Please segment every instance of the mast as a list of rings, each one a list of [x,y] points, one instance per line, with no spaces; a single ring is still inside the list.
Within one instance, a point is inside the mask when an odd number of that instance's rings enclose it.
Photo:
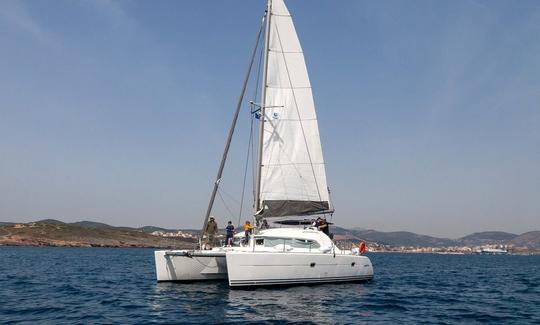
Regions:
[[[256,193],[255,204],[255,213],[261,209],[261,202],[260,198],[261,192],[262,160],[264,137],[264,128],[265,114],[266,98],[267,78],[268,62],[268,58],[270,35],[270,25],[272,4],[272,0],[267,1],[265,36],[264,59],[261,98],[261,118],[259,132],[259,146],[258,150],[257,173]]]
[[[242,88],[237,104],[235,112],[230,129],[228,135],[225,148],[222,157],[213,189],[207,209],[200,237],[200,243],[202,246],[202,240],[212,209],[222,176],[233,135],[234,135],[235,128],[241,108],[244,96],[251,71],[256,55],[259,42],[263,27],[262,21],[257,35],[255,47],[253,49],[248,67],[244,79]]]

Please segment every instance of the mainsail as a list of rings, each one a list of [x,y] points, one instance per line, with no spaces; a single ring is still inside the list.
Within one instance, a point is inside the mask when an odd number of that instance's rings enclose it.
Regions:
[[[294,216],[322,213],[329,210],[329,199],[324,162],[312,92],[302,49],[290,14],[282,0],[271,0],[268,24],[266,58],[267,62],[263,106],[264,116],[260,160],[259,191],[257,215],[267,218],[271,217]]]

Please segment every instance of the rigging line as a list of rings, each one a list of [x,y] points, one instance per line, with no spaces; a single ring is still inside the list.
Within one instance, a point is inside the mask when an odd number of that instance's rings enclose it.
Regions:
[[[254,128],[250,128],[250,132],[248,146],[247,150],[246,159],[244,170],[243,186],[242,189],[240,204],[238,220],[237,226],[238,224],[239,226],[242,215],[244,198],[248,170],[250,157],[250,150],[252,141],[253,129]]]
[[[257,64],[257,72],[256,81],[255,85],[253,98],[255,103],[257,102],[257,94],[258,96],[260,77],[261,69],[263,54],[264,52],[263,47],[260,47],[260,51]]]
[[[252,141],[251,145],[251,149],[252,175],[252,188],[253,208],[254,208],[256,196],[256,187],[255,189],[256,183],[255,185],[256,179],[256,174],[255,153],[255,141]],[[250,130],[250,132],[253,133],[254,121],[253,114],[251,117]]]
[[[256,38],[255,47],[251,53],[247,71],[246,71],[239,98],[237,104],[235,112],[227,138],[226,145],[224,149],[219,169],[216,178],[211,196],[209,201],[199,239],[199,242],[202,243],[202,239],[207,226],[210,214],[212,210],[215,198],[222,176],[228,154],[234,133],[236,125],[249,79],[259,43],[265,20],[263,19]]]
[[[299,111],[296,96],[294,89],[291,89],[295,106],[302,132],[309,160],[311,164],[311,168],[316,186],[318,195],[321,202],[322,200],[320,191],[312,161],[311,154],[308,145],[304,128]],[[292,79],[291,81],[290,73],[285,55],[286,54],[282,53],[289,82],[291,88],[293,88]],[[276,24],[275,27],[276,32],[281,48],[283,51],[283,47],[280,35],[278,26]]]
[[[234,203],[238,205],[240,204],[240,201],[239,201],[231,194],[226,191],[222,188],[221,189],[221,186],[219,190],[222,191],[220,192],[229,198]]]
[[[261,70],[263,58],[264,51],[263,46],[261,46],[257,64],[257,73],[255,86],[254,91],[253,100],[256,104],[260,85],[259,85],[261,77]],[[254,205],[256,198],[256,174],[255,153],[256,155],[255,148],[255,141],[251,140],[251,151],[252,173],[252,192]],[[253,114],[250,106],[250,134],[253,134],[254,119]]]
[[[329,212],[330,216],[330,219],[331,223],[333,221],[334,213],[335,211],[331,194],[330,188],[328,187],[327,186],[328,196],[329,204],[329,208],[328,210],[332,212]]]
[[[219,191],[217,192],[218,196],[221,200],[224,206],[229,213],[231,217],[232,216],[234,215],[234,214],[228,206],[223,198],[223,196],[221,194],[221,190],[217,190]]]

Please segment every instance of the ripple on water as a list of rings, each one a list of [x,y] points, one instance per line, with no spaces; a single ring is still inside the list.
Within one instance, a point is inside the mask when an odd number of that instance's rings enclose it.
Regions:
[[[216,282],[184,284],[155,282],[153,251],[145,249],[131,249],[25,248],[1,247],[0,253],[0,298],[0,318],[1,322],[80,323],[104,324],[113,323],[216,323],[220,322],[297,323],[465,323],[476,322],[499,323],[540,323],[540,256],[446,256],[422,254],[371,254],[376,274],[375,280],[367,283],[333,284],[272,289],[230,290],[225,282]]]

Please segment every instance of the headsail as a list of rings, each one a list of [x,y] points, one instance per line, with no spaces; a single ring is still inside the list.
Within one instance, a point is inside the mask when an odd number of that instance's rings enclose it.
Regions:
[[[264,217],[273,217],[314,214],[330,210],[324,162],[312,92],[301,46],[290,14],[282,0],[271,0],[271,5],[268,38],[266,84],[264,103],[264,116],[260,177],[260,203],[258,215]]]

